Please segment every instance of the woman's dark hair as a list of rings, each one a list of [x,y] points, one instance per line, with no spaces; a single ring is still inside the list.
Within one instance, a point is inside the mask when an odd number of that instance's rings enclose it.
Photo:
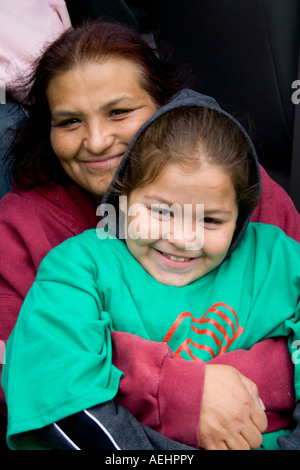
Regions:
[[[183,88],[195,88],[195,82],[191,83],[190,72],[183,66],[177,68],[162,51],[156,52],[135,30],[123,25],[97,20],[93,21],[85,21],[82,25],[67,29],[60,37],[47,47],[43,54],[36,63],[26,85],[30,91],[22,104],[26,111],[28,116],[19,126],[13,143],[9,153],[14,183],[22,189],[44,184],[51,181],[61,184],[69,180],[52,149],[50,141],[50,130],[51,118],[46,93],[49,82],[53,77],[66,72],[85,62],[96,62],[112,56],[128,59],[138,64],[141,71],[141,85],[149,94],[158,106],[165,104],[172,95]]]

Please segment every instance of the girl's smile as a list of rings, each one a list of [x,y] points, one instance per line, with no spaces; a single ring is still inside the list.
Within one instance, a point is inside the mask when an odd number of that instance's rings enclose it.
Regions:
[[[198,169],[186,169],[176,164],[167,163],[153,183],[141,188],[136,188],[129,194],[128,201],[127,230],[127,246],[132,254],[148,273],[161,283],[179,286],[188,284],[210,272],[223,261],[230,246],[236,225],[238,210],[235,191],[230,175],[220,167],[203,162]],[[199,217],[200,212],[195,208],[203,204],[202,216]],[[136,215],[131,210],[132,206],[136,208]],[[186,207],[193,208],[186,213]],[[189,231],[184,229],[189,226]]]
[[[158,259],[158,262],[160,262],[165,266],[170,268],[171,269],[183,269],[181,270],[192,268],[193,264],[197,262],[199,257],[185,257],[162,252],[152,247],[154,255],[157,255]]]

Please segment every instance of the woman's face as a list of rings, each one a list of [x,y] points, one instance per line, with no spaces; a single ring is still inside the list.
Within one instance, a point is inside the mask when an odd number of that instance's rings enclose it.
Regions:
[[[108,187],[133,136],[142,124],[154,113],[157,108],[152,98],[140,85],[140,73],[138,65],[133,62],[119,58],[110,58],[100,63],[86,63],[51,79],[47,89],[47,96],[51,114],[51,131],[50,138],[52,147],[68,176],[97,199],[101,199]]]

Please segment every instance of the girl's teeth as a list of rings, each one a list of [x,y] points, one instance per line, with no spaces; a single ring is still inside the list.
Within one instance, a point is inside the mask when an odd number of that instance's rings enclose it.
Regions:
[[[169,255],[165,253],[163,254],[168,257],[170,259],[174,261],[182,262],[187,261],[190,259],[188,258],[180,257],[172,256],[174,255]]]

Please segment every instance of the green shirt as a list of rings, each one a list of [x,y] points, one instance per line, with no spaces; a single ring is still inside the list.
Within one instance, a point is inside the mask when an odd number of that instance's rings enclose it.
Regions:
[[[98,239],[96,230],[91,230],[66,241],[51,251],[42,262],[36,280],[25,301],[15,328],[7,344],[3,380],[9,414],[8,441],[13,448],[39,448],[39,443],[35,433],[20,434],[44,426],[79,411],[109,400],[116,395],[122,373],[112,365],[112,352],[110,332],[114,330],[129,332],[154,341],[166,341],[176,355],[188,360],[208,360],[218,354],[237,349],[247,349],[266,337],[288,336],[291,355],[297,352],[292,342],[300,336],[299,308],[300,276],[300,244],[287,237],[281,230],[273,226],[257,223],[249,225],[239,246],[221,265],[203,277],[184,287],[164,285],[153,279],[130,254],[124,242],[114,238]],[[300,381],[299,366],[295,365],[295,388],[297,400],[300,396]]]

